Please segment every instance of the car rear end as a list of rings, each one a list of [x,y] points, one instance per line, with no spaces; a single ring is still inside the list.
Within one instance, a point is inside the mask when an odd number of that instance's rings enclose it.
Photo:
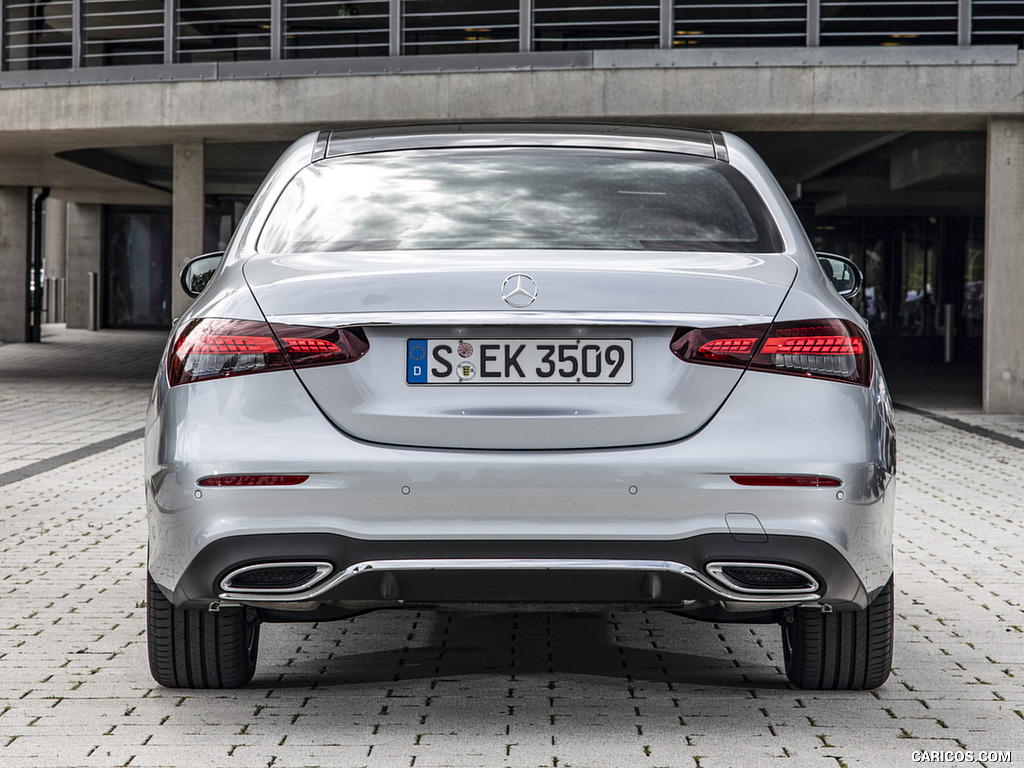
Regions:
[[[269,621],[337,618],[386,607],[501,609],[659,608],[713,620],[783,621],[796,610],[865,611],[890,580],[894,447],[889,399],[864,325],[828,284],[785,198],[760,162],[741,141],[708,132],[479,128],[320,134],[295,145],[262,188],[212,284],[177,325],[155,388],[147,440],[147,483],[150,511],[150,576],[165,597],[179,609],[244,608]]]

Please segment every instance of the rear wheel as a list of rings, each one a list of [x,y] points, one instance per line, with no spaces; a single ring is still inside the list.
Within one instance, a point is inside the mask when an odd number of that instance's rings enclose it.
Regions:
[[[174,688],[237,688],[249,682],[255,671],[259,634],[259,622],[249,609],[242,607],[222,608],[218,613],[205,610],[176,608],[163,594],[147,573],[148,590],[147,601],[147,629],[150,670],[154,679],[163,686]]]
[[[800,688],[831,690],[858,689],[873,689],[883,684],[890,674],[893,650],[894,624],[893,581],[892,578],[864,610],[827,613],[811,608],[797,608],[782,622],[782,635],[786,672],[791,682]]]

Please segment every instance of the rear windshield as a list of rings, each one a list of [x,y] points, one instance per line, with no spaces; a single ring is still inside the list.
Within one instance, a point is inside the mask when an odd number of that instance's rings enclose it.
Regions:
[[[289,183],[268,217],[257,246],[260,252],[283,253],[359,250],[472,249],[598,249],[768,252],[781,251],[781,240],[760,198],[737,171],[721,161],[657,152],[552,148],[479,149],[394,151],[327,159],[305,168]]]

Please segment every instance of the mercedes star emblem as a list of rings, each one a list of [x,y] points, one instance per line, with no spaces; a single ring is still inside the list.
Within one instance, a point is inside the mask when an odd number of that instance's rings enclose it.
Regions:
[[[536,282],[529,276],[525,274],[513,274],[506,278],[501,286],[502,297],[511,307],[522,308],[531,304],[536,300],[538,293]]]

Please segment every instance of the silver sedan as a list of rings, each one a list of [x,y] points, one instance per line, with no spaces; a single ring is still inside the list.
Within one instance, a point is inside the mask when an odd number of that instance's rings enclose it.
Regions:
[[[166,687],[242,686],[255,674],[260,622],[337,620],[384,608],[490,611],[663,610],[702,621],[780,623],[788,677],[799,688],[877,688],[889,675],[893,642],[892,534],[895,452],[891,403],[865,324],[845,299],[858,290],[860,273],[845,257],[816,255],[784,193],[748,144],[718,132],[620,126],[510,124],[416,127],[324,132],[301,138],[281,157],[252,202],[226,252],[197,258],[182,272],[182,285],[197,300],[175,325],[156,381],[147,424],[146,481],[149,521],[148,633],[151,674]]]

